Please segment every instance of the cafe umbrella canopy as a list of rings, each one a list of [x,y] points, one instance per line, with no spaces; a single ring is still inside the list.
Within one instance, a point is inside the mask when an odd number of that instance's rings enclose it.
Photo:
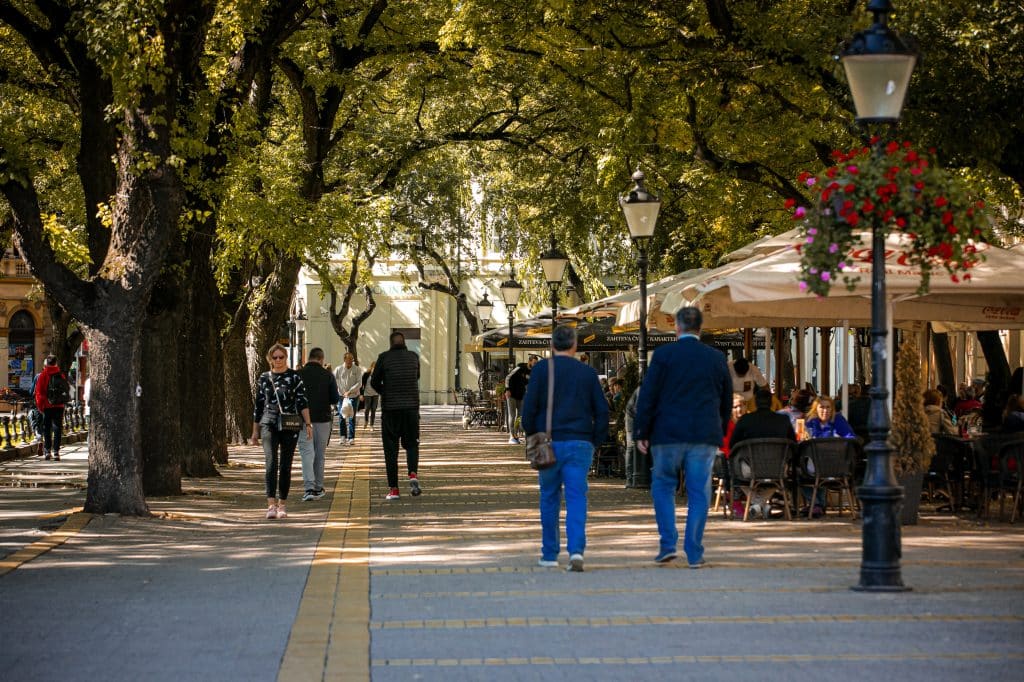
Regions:
[[[870,279],[865,276],[856,282],[852,290],[837,286],[828,297],[818,297],[800,292],[797,283],[801,270],[801,243],[795,241],[768,254],[760,254],[718,270],[668,293],[663,304],[667,306],[691,303],[701,308],[708,328],[842,324],[844,320],[856,325],[870,321]],[[909,239],[903,233],[893,232],[887,236],[885,258],[888,301],[893,311],[892,320],[899,326],[930,322],[939,330],[955,330],[966,324],[971,330],[1024,328],[1024,254],[988,244],[978,244],[978,252],[985,260],[972,269],[973,278],[968,282],[955,282],[943,277],[933,277],[928,294],[919,294],[920,270],[909,261]],[[852,265],[850,273],[869,273],[872,254],[869,230],[857,234],[849,254]]]

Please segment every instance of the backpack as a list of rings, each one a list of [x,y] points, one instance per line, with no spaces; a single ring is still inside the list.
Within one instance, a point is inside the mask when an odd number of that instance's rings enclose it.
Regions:
[[[71,401],[70,386],[67,379],[63,374],[57,373],[50,377],[47,387],[46,396],[47,402],[54,406],[65,404]]]

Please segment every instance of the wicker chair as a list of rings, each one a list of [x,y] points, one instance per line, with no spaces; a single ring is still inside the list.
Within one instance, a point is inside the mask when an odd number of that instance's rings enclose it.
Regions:
[[[943,434],[932,434],[936,449],[926,476],[926,481],[931,485],[945,491],[950,501],[949,510],[955,513],[959,512],[964,503],[964,475],[973,465],[973,452],[971,447],[961,439],[954,436]]]
[[[846,492],[849,498],[851,510],[856,518],[857,512],[857,500],[853,490],[854,466],[858,458],[859,442],[853,439],[833,438],[818,438],[801,442],[798,451],[798,475],[801,481],[812,486],[811,502],[808,506],[808,518],[810,518],[819,489],[836,490],[840,493],[840,514],[842,509],[842,493]]]
[[[729,459],[730,479],[730,488],[743,490],[746,495],[743,520],[748,520],[752,497],[758,490],[769,487],[778,489],[783,496],[784,510],[787,520],[791,518],[788,496],[786,489],[786,468],[793,456],[795,449],[795,442],[785,438],[761,438],[745,440],[735,445],[731,450]]]

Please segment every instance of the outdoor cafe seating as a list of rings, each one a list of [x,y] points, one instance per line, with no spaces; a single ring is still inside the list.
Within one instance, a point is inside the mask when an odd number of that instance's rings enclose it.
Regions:
[[[845,493],[854,516],[858,514],[857,499],[853,489],[855,466],[861,458],[861,447],[858,440],[839,438],[813,438],[799,443],[797,451],[797,463],[795,479],[798,484],[809,485],[812,490],[808,507],[808,517],[810,518],[819,489],[825,489],[827,502],[827,491],[836,491],[839,495],[839,512],[843,509],[843,494]]]
[[[948,491],[950,505],[939,510],[947,509],[955,513],[967,509],[973,509],[979,518],[989,516],[993,501],[999,501],[999,520],[1005,518],[1005,509],[1008,499],[1012,500],[1009,519],[1012,524],[1021,513],[1022,493],[1021,469],[1024,458],[1024,434],[986,433],[971,432],[969,437],[933,434],[936,452],[929,468],[928,480],[942,490]]]
[[[792,460],[795,450],[795,443],[789,439],[779,438],[760,438],[745,440],[739,443],[731,450],[729,461],[729,488],[733,491],[742,490],[745,496],[743,520],[748,520],[752,502],[759,490],[771,489],[782,493],[784,514],[787,520],[791,519],[789,501],[786,489],[787,465]]]

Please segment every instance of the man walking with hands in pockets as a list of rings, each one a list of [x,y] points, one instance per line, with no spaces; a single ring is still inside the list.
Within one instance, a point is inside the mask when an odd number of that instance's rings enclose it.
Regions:
[[[697,307],[683,307],[675,314],[678,341],[656,349],[640,390],[634,427],[637,448],[644,453],[651,451],[653,459],[651,491],[660,540],[656,563],[666,563],[676,559],[678,537],[674,496],[680,472],[684,470],[688,507],[683,546],[690,569],[705,567],[703,537],[709,506],[712,464],[723,439],[724,429],[729,420],[732,406],[732,382],[724,354],[700,342],[702,315]]]

